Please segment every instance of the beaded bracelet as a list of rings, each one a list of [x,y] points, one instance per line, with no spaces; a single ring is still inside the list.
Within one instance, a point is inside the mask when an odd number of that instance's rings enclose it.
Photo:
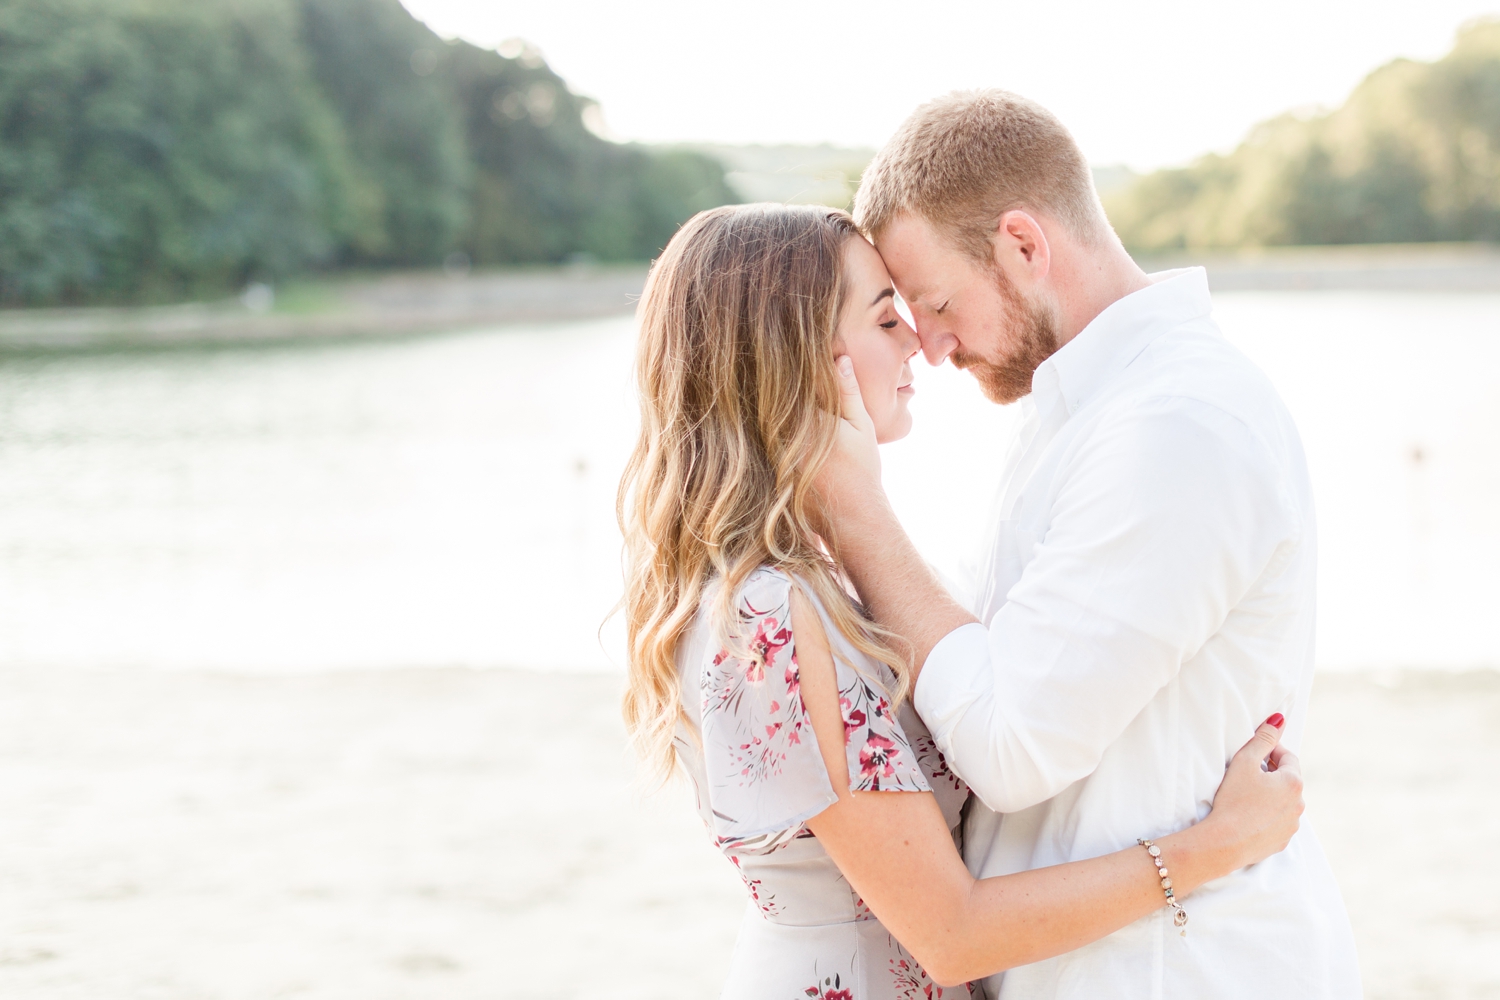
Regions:
[[[1187,913],[1175,898],[1172,881],[1161,857],[1161,849],[1148,839],[1139,839],[1138,844],[1146,849],[1157,869],[1157,874],[1160,879],[1160,884],[1165,893],[1168,905],[1174,910],[1173,925],[1179,928],[1184,928],[1188,921]],[[1185,929],[1181,932],[1185,935]]]

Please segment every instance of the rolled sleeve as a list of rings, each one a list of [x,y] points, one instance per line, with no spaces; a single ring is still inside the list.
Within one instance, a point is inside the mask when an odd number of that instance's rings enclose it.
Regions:
[[[933,649],[919,677],[913,701],[951,765],[990,809],[1011,813],[1047,800],[1095,770],[1105,750],[1212,635],[1282,547],[1295,544],[1299,527],[1267,447],[1241,422],[1204,401],[1171,397],[1141,401],[1106,420],[1066,458],[1047,509],[1041,542],[989,626],[967,625],[949,634]]]

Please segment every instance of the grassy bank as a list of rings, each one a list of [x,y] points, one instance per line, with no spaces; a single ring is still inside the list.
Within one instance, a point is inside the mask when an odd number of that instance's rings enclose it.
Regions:
[[[642,290],[649,265],[639,262],[489,270],[457,275],[436,271],[385,272],[302,281],[274,291],[267,289],[220,301],[132,308],[32,309],[0,310],[0,351],[407,335],[525,322],[571,320],[630,313]],[[1140,256],[1140,264],[1149,271],[1199,265],[1207,267],[1214,291],[1279,290],[1347,290],[1455,292],[1500,292],[1500,245],[1479,243],[1289,247]]]
[[[645,264],[523,268],[452,275],[439,271],[411,271],[300,282],[278,291],[261,286],[229,300],[134,308],[33,309],[0,311],[0,349],[24,350],[405,335],[481,327],[516,322],[579,319],[631,312],[647,274]]]

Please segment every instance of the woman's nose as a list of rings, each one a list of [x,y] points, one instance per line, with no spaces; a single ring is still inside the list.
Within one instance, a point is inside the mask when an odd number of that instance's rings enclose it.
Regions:
[[[899,326],[903,332],[902,348],[907,359],[915,355],[921,348],[921,340],[917,333],[909,324],[902,320]]]

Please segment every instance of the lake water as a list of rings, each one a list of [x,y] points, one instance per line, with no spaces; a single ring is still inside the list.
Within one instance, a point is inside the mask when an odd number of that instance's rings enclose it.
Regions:
[[[0,357],[0,667],[137,667],[265,671],[455,665],[607,670],[620,661],[618,624],[600,626],[618,596],[620,574],[612,495],[635,423],[629,378],[634,323],[624,318],[400,340]],[[1322,545],[1320,662],[1323,668],[1500,666],[1500,296],[1379,293],[1235,293],[1215,297],[1221,326],[1277,383],[1302,429],[1317,491]],[[955,580],[964,579],[1015,414],[984,402],[966,375],[918,364],[914,435],[886,449],[886,479],[898,511],[927,557]]]

